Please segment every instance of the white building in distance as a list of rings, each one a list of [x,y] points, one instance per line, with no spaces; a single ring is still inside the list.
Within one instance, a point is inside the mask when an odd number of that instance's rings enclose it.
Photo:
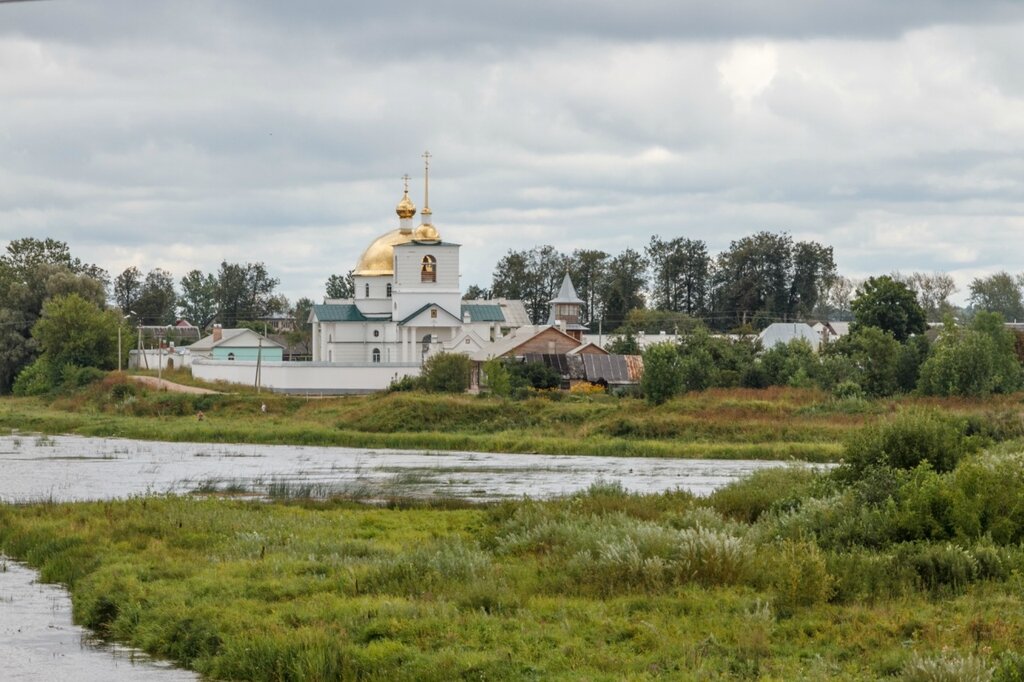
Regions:
[[[396,209],[400,225],[378,238],[366,248],[353,271],[354,299],[329,299],[311,310],[313,362],[378,365],[420,365],[427,356],[440,352],[456,352],[471,355],[500,338],[511,329],[531,324],[522,301],[499,299],[483,301],[463,301],[460,284],[460,245],[444,241],[432,221],[432,212],[429,206],[429,164],[425,180],[425,197],[420,226],[412,227],[416,209],[408,194],[407,177],[405,192]]]

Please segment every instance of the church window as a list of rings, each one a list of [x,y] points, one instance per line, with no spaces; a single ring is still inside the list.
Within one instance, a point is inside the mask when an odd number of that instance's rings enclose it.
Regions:
[[[431,255],[425,255],[421,262],[421,282],[428,283],[426,282],[432,283],[436,282],[436,278],[437,262],[435,257]]]
[[[374,330],[373,333],[373,335],[375,338],[380,336],[380,331],[378,330]]]
[[[388,282],[386,289],[386,296],[388,297],[392,297],[392,284]]]
[[[370,286],[368,282],[367,284],[366,282],[364,292],[365,292],[365,296],[367,299],[370,295]]]
[[[379,348],[374,348],[372,352],[372,363],[381,363],[381,352]]]
[[[469,343],[470,345],[471,341],[470,337],[466,337],[464,341],[464,343],[468,345]]]
[[[230,352],[229,354],[228,352],[227,359],[230,361],[234,361],[235,359],[235,354],[232,352]]]
[[[430,315],[432,319],[436,319],[438,315],[437,313],[437,309],[432,308],[430,312]]]

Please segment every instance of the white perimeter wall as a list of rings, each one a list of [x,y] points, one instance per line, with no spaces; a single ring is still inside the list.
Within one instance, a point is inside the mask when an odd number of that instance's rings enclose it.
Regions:
[[[393,380],[405,376],[419,376],[420,366],[409,364],[344,364],[317,362],[262,362],[260,386],[276,392],[310,394],[368,393],[386,389]],[[207,381],[223,381],[253,386],[255,382],[256,362],[228,361],[218,361],[195,358],[192,364],[192,373],[195,378]]]

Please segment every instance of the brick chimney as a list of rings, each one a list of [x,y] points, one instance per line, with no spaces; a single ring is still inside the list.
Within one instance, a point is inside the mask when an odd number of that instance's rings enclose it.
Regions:
[[[218,323],[214,325],[212,333],[213,339],[215,343],[222,340],[222,325]]]

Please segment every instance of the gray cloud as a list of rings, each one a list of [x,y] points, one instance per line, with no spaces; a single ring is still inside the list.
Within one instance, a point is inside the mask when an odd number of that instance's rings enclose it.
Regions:
[[[494,262],[507,250],[551,242],[560,248],[642,248],[651,234],[703,237],[715,251],[753,230],[774,229],[834,244],[841,267],[850,274],[945,269],[965,279],[990,269],[1022,270],[1007,247],[1023,227],[1024,65],[1017,44],[1024,20],[1017,2],[888,2],[578,3],[400,3],[388,6],[239,2],[49,2],[4,4],[0,16],[0,241],[28,235],[65,238],[77,254],[112,269],[165,267],[180,275],[194,267],[213,269],[220,259],[267,262],[290,297],[319,295],[327,275],[349,269],[367,242],[393,225],[402,172],[419,175],[421,149],[435,151],[432,205],[444,237],[465,243],[464,283],[487,283]]]

